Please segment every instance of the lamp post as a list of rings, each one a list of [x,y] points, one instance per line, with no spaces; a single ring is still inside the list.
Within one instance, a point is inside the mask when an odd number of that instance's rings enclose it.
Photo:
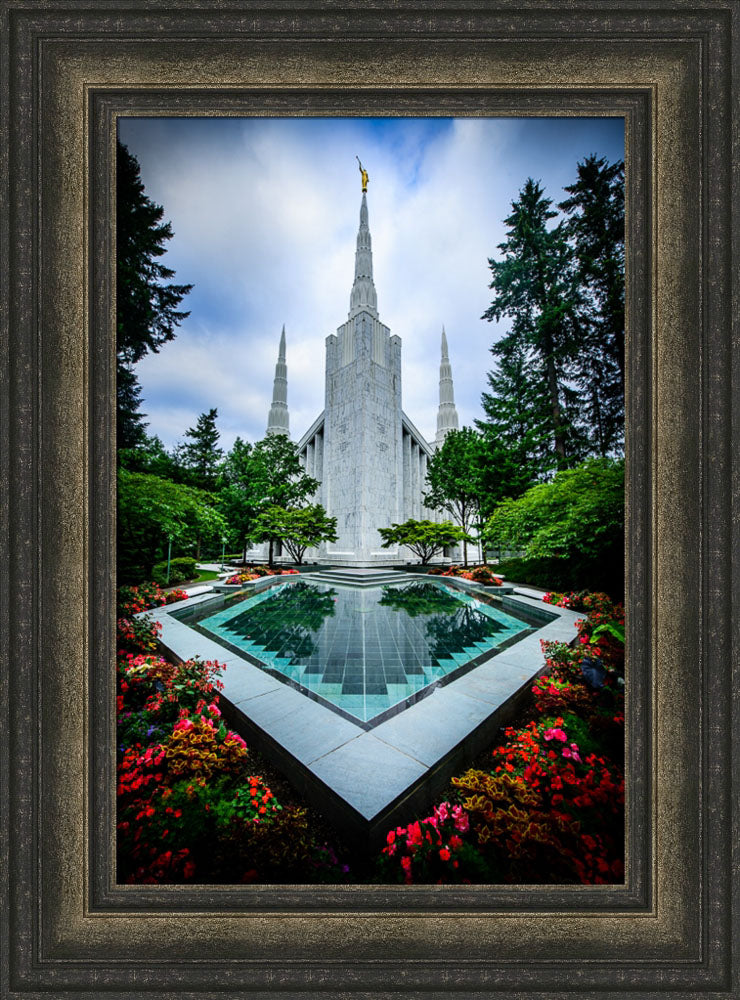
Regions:
[[[171,550],[172,544],[172,537],[170,534],[168,541],[168,546],[167,569],[167,573],[166,577],[167,585],[169,585],[170,579]]]
[[[225,568],[224,564],[225,558],[225,551],[226,537],[222,537],[222,555],[221,570],[223,571]]]

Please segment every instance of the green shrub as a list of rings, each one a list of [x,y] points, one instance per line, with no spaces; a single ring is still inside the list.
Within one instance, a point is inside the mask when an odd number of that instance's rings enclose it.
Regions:
[[[558,472],[552,481],[534,486],[519,498],[502,501],[487,520],[483,533],[484,545],[491,550],[522,551],[525,559],[512,561],[518,564],[514,572],[507,573],[504,564],[497,567],[514,581],[554,589],[583,589],[605,591],[618,600],[622,598],[624,582],[624,466],[622,459],[590,459],[575,468]],[[528,579],[518,579],[525,570]]]
[[[588,559],[547,557],[533,558],[518,558],[503,560],[492,568],[508,582],[555,590],[604,590],[615,600],[624,600],[624,556],[621,544],[616,544],[604,552],[601,560],[597,563]]]
[[[186,580],[192,579],[197,575],[195,558],[189,557],[178,557],[170,560],[170,568],[169,585],[175,585]],[[152,576],[155,582],[162,586],[167,585],[167,561],[162,561],[154,566]]]

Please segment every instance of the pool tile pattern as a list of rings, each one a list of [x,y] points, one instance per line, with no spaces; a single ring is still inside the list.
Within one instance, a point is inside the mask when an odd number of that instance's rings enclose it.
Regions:
[[[495,651],[531,629],[524,621],[435,581],[359,589],[298,581],[252,596],[242,602],[200,620],[199,629],[234,646],[313,697],[349,717],[369,723],[482,656]]]
[[[376,846],[384,843],[388,828],[408,822],[440,794],[448,778],[478,755],[496,730],[507,723],[528,692],[532,681],[547,666],[540,641],[574,642],[577,637],[577,613],[543,603],[527,595],[502,596],[501,606],[540,624],[509,647],[482,653],[471,668],[450,674],[446,685],[431,685],[429,695],[371,725],[338,714],[322,699],[310,699],[233,645],[228,649],[192,624],[198,619],[212,617],[216,607],[224,622],[240,614],[255,592],[246,595],[225,598],[205,595],[140,614],[161,623],[161,643],[168,654],[185,660],[195,655],[224,663],[222,708],[229,710],[234,728],[285,772],[308,799],[316,803],[348,839]],[[484,605],[490,598],[478,591]]]

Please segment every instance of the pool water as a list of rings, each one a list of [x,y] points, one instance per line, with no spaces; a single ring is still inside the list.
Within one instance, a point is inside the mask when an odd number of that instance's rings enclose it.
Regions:
[[[242,652],[260,666],[366,728],[431,691],[436,682],[444,682],[531,631],[533,627],[492,605],[434,580],[363,589],[298,580],[261,592],[214,614],[199,618],[196,628],[228,647]]]

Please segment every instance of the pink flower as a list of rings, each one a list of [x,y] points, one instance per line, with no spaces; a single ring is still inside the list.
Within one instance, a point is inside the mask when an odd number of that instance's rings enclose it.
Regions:
[[[458,805],[452,807],[452,811],[455,829],[462,833],[468,832],[469,827],[469,818],[463,807]]]
[[[212,703],[213,704],[208,705],[207,710],[213,717],[217,718],[221,716],[221,713],[216,704]]]
[[[556,739],[562,742],[567,742],[567,737],[564,731],[559,728],[552,728],[544,732],[544,740],[550,741]]]

